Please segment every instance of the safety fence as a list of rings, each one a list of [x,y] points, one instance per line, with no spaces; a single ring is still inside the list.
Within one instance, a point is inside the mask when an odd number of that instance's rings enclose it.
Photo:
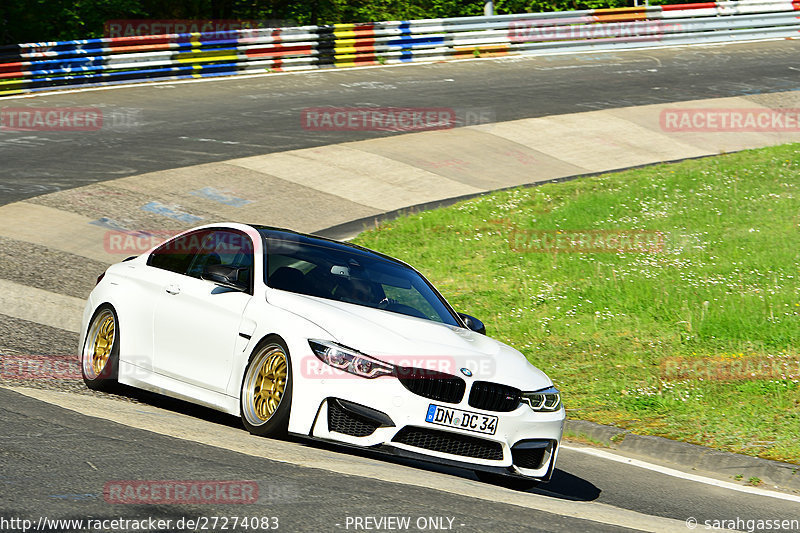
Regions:
[[[746,0],[735,2],[713,2],[641,7],[388,22],[235,30],[237,31],[104,38],[58,42],[32,43],[0,47],[0,95],[99,85],[287,71],[528,54],[543,54],[800,37],[800,0]]]

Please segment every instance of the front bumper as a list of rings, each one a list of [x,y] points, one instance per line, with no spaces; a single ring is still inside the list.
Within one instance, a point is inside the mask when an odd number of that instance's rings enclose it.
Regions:
[[[310,434],[312,438],[371,449],[397,456],[470,469],[547,481],[554,471],[563,429],[564,410],[548,413],[534,412],[525,404],[510,412],[490,412],[459,404],[456,408],[499,417],[495,435],[481,434],[428,423],[425,418],[428,408],[435,401],[405,393],[404,402],[383,402],[374,398],[370,406],[339,397],[326,397],[319,406]],[[376,408],[381,402],[386,411]]]

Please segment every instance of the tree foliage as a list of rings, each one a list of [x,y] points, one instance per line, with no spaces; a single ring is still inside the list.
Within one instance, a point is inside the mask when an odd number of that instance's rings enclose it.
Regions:
[[[0,0],[0,44],[93,38],[103,36],[104,22],[108,20],[143,19],[171,20],[176,19],[236,19],[282,21],[289,25],[323,24],[452,17],[483,15],[484,3],[480,0],[246,0]],[[500,14],[631,6],[634,0],[495,0],[495,13]],[[653,0],[651,4],[680,3],[680,0]]]

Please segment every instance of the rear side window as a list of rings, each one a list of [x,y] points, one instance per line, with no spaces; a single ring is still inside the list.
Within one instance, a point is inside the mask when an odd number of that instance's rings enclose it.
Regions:
[[[147,264],[154,267],[181,274],[186,274],[195,255],[202,250],[202,244],[206,237],[210,234],[212,230],[198,230],[168,241],[164,243],[153,251],[148,258]]]
[[[166,242],[153,251],[148,259],[147,265],[200,279],[206,267],[213,265],[222,265],[240,268],[239,281],[251,286],[254,260],[252,240],[245,233],[232,229],[210,228],[189,233]]]
[[[201,242],[200,249],[190,260],[186,274],[199,279],[207,266],[214,265],[220,265],[229,266],[242,269],[237,280],[250,286],[254,261],[252,240],[246,234],[239,231],[226,229],[217,229],[206,234]]]

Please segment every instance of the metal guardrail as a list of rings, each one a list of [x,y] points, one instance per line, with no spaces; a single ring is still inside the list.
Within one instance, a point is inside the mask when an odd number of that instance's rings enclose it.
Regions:
[[[170,80],[284,71],[514,55],[603,50],[800,37],[800,0],[746,0],[641,7],[421,20],[241,30],[222,32],[105,38],[57,42],[32,43],[0,47],[0,96],[46,90],[158,80]]]

